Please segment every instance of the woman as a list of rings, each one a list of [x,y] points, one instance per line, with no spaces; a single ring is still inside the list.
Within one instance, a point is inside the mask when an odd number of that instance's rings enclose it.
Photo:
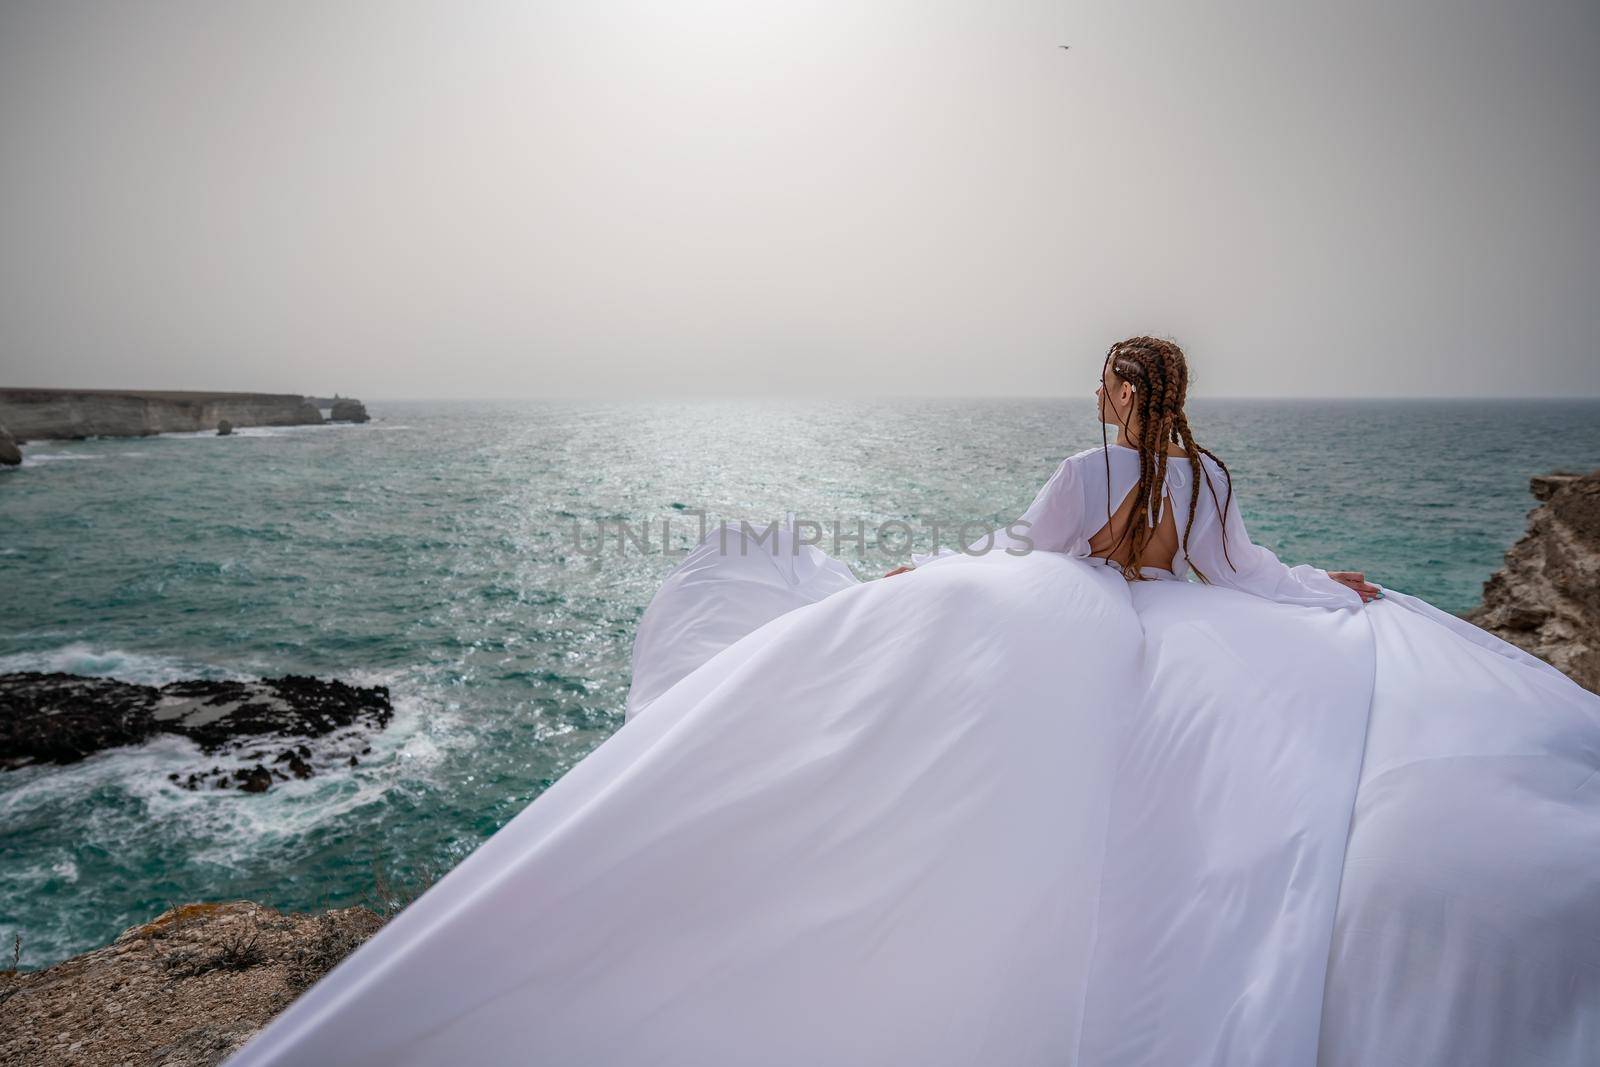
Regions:
[[[1422,602],[1349,573],[1288,566],[1247,538],[1226,466],[1195,441],[1182,411],[1188,371],[1175,344],[1137,337],[1113,346],[1102,374],[1101,417],[1118,425],[1118,442],[1065,459],[1020,520],[961,551],[926,557],[896,580],[867,582],[789,531],[761,545],[717,529],[666,580],[639,626],[627,723],[230,1060],[233,1064],[1262,1064],[1593,1064],[1600,1043],[1600,699],[1527,654]]]

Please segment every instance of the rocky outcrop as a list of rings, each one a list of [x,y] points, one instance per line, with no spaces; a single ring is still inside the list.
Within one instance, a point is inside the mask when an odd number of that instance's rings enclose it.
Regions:
[[[142,436],[167,432],[190,432],[216,429],[224,418],[236,427],[319,424],[324,421],[319,410],[303,396],[288,394],[233,393],[211,392],[33,389],[0,388],[0,422],[16,435],[27,438],[79,438],[91,436]]]
[[[352,399],[340,399],[332,405],[330,421],[341,422],[366,423],[370,418],[364,406],[360,401]]]
[[[17,442],[4,427],[0,427],[0,465],[16,466],[21,463],[22,455]]]
[[[1529,512],[1527,533],[1506,553],[1504,566],[1485,583],[1483,604],[1464,615],[1468,620],[1556,666],[1586,688],[1600,693],[1600,472],[1586,474],[1556,473],[1533,477],[1530,490],[1541,504]]]
[[[167,911],[150,922],[127,930],[112,944],[36,972],[0,972],[0,1064],[27,1064],[33,1067],[108,1067],[125,1064],[206,1067],[220,1063],[304,990],[380,928],[384,918],[368,908],[354,907],[315,914],[286,914],[251,902],[190,904]]]
[[[318,769],[359,765],[360,757],[371,751],[367,739],[390,722],[393,711],[387,686],[360,687],[298,675],[255,681],[180,681],[157,688],[114,680],[57,673],[19,672],[0,675],[0,769],[10,770],[37,763],[70,764],[107,748],[140,743],[160,733],[175,733],[194,740],[208,759],[189,774],[169,773],[171,782],[186,789],[235,787],[247,792],[260,792],[283,780],[312,777]]]
[[[227,436],[233,434],[233,425],[231,421],[227,419],[221,419],[218,423],[216,432],[218,436]]]

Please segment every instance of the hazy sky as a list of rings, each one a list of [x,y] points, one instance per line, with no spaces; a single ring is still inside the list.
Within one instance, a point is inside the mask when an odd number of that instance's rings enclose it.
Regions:
[[[1134,332],[1172,336],[1191,353],[1195,396],[1600,395],[1600,3],[1571,2],[1311,4],[683,0],[676,2],[4,2],[0,9],[0,385],[263,389],[383,398],[715,390],[1088,396],[1109,342]]]

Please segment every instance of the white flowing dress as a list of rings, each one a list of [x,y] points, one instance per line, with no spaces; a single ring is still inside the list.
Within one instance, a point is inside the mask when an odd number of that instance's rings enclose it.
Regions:
[[[1137,482],[1135,451],[1091,449],[1064,460],[1022,519],[968,550],[923,558],[915,572],[869,583],[786,528],[759,544],[726,526],[713,531],[665,581],[639,626],[627,723],[231,1058],[232,1067],[302,1064],[907,1065],[1592,1065],[1600,1062],[1600,698],[1495,636],[1396,590],[1370,604],[1314,566],[1289,567],[1249,538],[1220,468],[1205,459],[1217,496],[1205,487],[1185,549],[1213,585],[1152,567],[1134,584],[1089,552],[1089,538]],[[1188,517],[1188,462],[1169,464],[1162,507]]]

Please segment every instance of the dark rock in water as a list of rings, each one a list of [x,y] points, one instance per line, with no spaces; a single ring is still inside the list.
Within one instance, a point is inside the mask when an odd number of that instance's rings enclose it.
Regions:
[[[218,436],[227,436],[233,434],[233,425],[231,421],[227,419],[221,419],[218,423],[216,432]]]
[[[159,690],[108,679],[26,672],[0,675],[0,767],[10,768],[36,762],[73,763],[101,749],[142,742],[153,734],[152,709],[159,699]]]
[[[250,752],[247,759],[258,759],[282,745],[270,768],[260,762],[230,770],[219,766],[170,779],[186,788],[234,786],[248,792],[265,791],[274,781],[313,776],[313,750],[304,743],[286,744],[289,739],[351,735],[352,743],[331,757],[339,763],[371,731],[384,728],[394,714],[387,686],[365,687],[295,675],[257,681],[184,680],[157,688],[114,680],[57,673],[20,672],[0,675],[0,768],[11,769],[36,763],[70,764],[103,749],[143,742],[163,732],[192,738],[206,754]]]
[[[371,420],[363,404],[358,400],[343,398],[336,401],[332,406],[329,421],[363,423]]]
[[[313,773],[312,768],[303,756],[310,756],[309,749],[303,746],[298,746],[298,750],[285,750],[275,759],[273,763],[287,763],[288,770],[297,778],[302,779],[311,777]]]
[[[233,778],[243,792],[264,792],[269,788],[273,780],[272,774],[258,763],[256,766],[247,770],[234,771]]]
[[[20,465],[22,458],[18,443],[4,428],[0,426],[0,465],[8,465],[13,466]]]
[[[1600,693],[1600,470],[1587,474],[1557,473],[1533,477],[1529,490],[1541,504],[1529,512],[1527,533],[1506,553],[1504,566],[1485,583],[1483,604],[1464,615],[1466,619],[1556,666],[1582,686]]]

